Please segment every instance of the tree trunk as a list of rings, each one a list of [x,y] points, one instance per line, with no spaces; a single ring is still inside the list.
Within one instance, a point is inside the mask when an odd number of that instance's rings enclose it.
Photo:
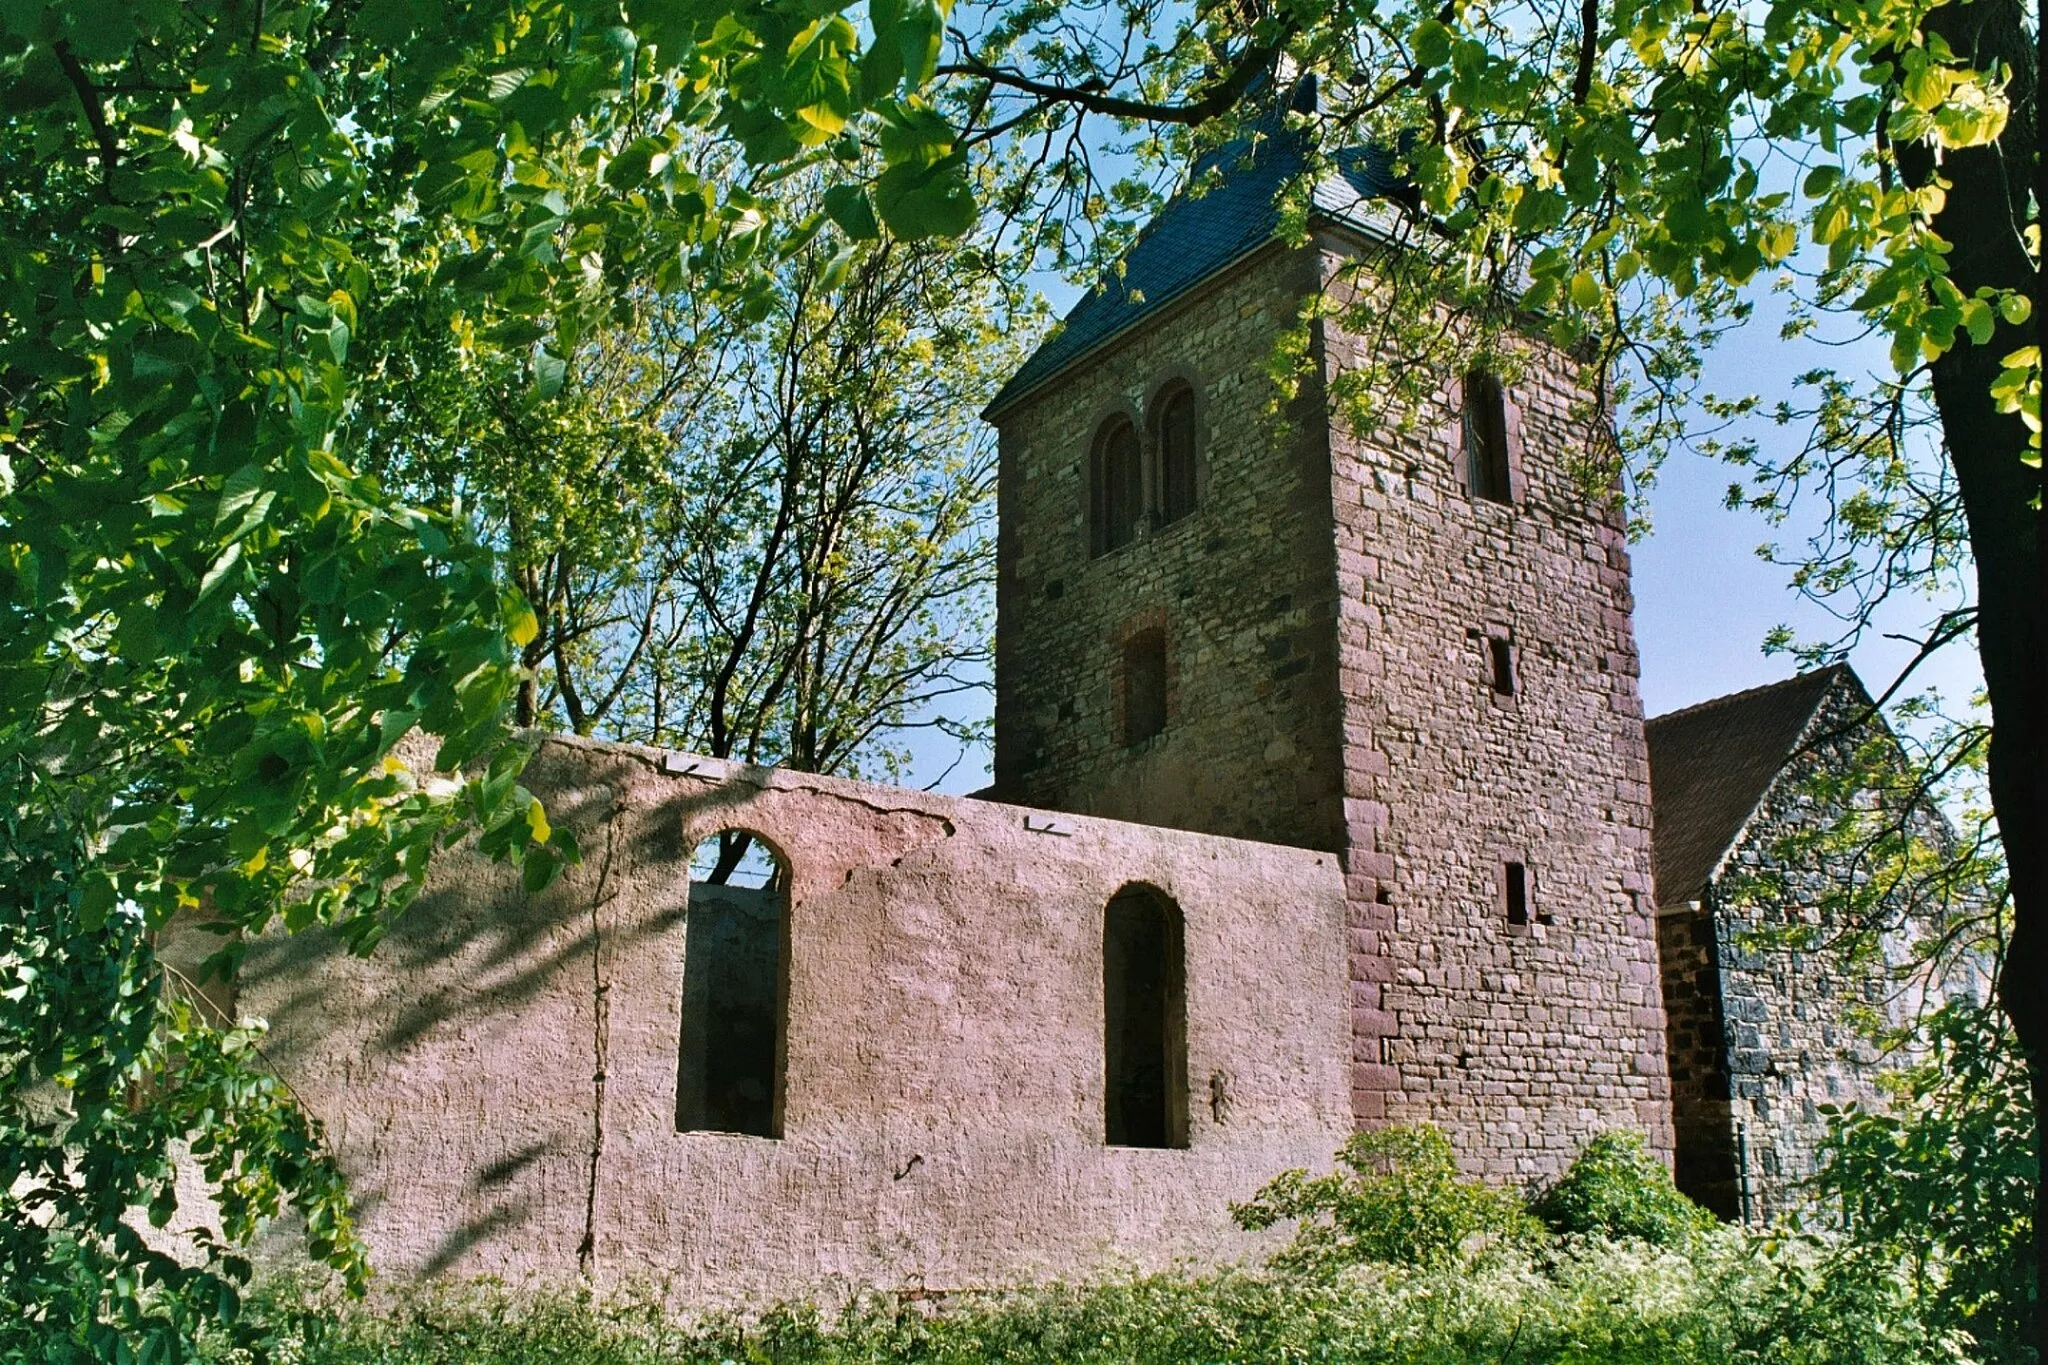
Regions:
[[[2012,116],[1997,146],[1946,152],[1938,166],[1926,147],[1900,148],[1900,171],[1909,184],[1923,185],[1937,172],[1950,183],[1944,208],[1933,227],[1950,245],[1950,277],[1967,297],[1981,286],[2018,290],[2034,299],[2034,317],[2023,328],[2000,324],[1989,345],[1957,344],[1932,366],[1933,392],[1963,504],[1977,576],[1978,644],[1992,718],[1988,781],[2010,876],[2014,928],[1998,985],[1998,1000],[2011,1021],[2031,1072],[2035,1109],[2035,1152],[2041,1154],[2043,1104],[2048,1094],[2048,873],[2043,840],[2048,807],[2043,757],[2042,582],[2039,550],[2041,470],[2024,462],[2029,432],[2016,415],[1998,413],[1989,392],[2003,355],[2039,340],[2040,282],[2022,244],[2032,177],[2037,177],[2038,63],[2018,0],[1979,0],[1935,9],[1924,24],[1981,69],[1995,58],[2010,67]],[[2036,1177],[2034,1230],[2037,1277],[2048,1240],[2048,1188]],[[2036,1308],[2035,1337],[2048,1362],[2048,1315]]]

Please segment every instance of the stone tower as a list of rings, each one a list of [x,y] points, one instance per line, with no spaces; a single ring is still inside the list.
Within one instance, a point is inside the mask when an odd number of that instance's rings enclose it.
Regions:
[[[1313,324],[1305,379],[1285,403],[1271,378],[1277,344],[1316,292],[1342,290],[1341,268],[1376,241],[1367,209],[1390,181],[1370,155],[1315,191],[1305,244],[1278,236],[1274,196],[1300,165],[1280,136],[1204,194],[1175,200],[988,407],[1001,436],[995,796],[1017,803],[1338,852],[1346,868],[1354,1121],[1431,1120],[1448,1129],[1470,1169],[1524,1180],[1557,1171],[1592,1132],[1630,1126],[1670,1151],[1670,1108],[1650,885],[1650,800],[1623,523],[1584,495],[1566,467],[1594,438],[1569,359],[1539,348],[1511,385],[1470,375],[1414,433],[1353,432],[1331,414],[1329,379],[1363,359],[1365,343],[1327,322]]]

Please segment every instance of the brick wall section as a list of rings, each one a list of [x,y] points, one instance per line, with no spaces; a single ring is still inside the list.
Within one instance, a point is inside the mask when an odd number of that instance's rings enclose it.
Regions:
[[[995,791],[1025,804],[1335,851],[1341,839],[1330,513],[1319,395],[1305,392],[1279,422],[1270,370],[1274,344],[1313,282],[1312,258],[1269,248],[1133,335],[998,416],[1001,436]],[[1098,558],[1089,554],[1087,473],[1093,434],[1113,410],[1142,419],[1152,395],[1175,376],[1195,382],[1203,495],[1195,513]],[[1124,745],[1118,703],[1122,644],[1134,630],[1163,625],[1167,642],[1169,699],[1166,732],[1136,746]]]
[[[1884,1014],[1896,1008],[1884,970],[1875,963],[1857,965],[1822,946],[1799,952],[1768,936],[1793,924],[1820,925],[1827,888],[1858,874],[1849,856],[1796,847],[1800,832],[1830,827],[1839,812],[1814,798],[1812,775],[1847,763],[1869,731],[1854,724],[1869,702],[1860,687],[1846,680],[1829,690],[1801,741],[1814,749],[1794,757],[1766,793],[1709,889],[1705,908],[1715,919],[1728,1081],[1732,1093],[1730,1123],[1745,1130],[1752,1218],[1763,1220],[1799,1206],[1798,1182],[1813,1171],[1826,1124],[1821,1105],[1884,1104],[1875,1080],[1886,1064],[1849,1014],[1859,1006]],[[1942,842],[1950,836],[1938,819],[1926,814],[1918,821],[1921,837]],[[1743,896],[1768,868],[1774,879],[1773,894]]]
[[[1354,1108],[1360,1122],[1429,1119],[1451,1130],[1469,1167],[1523,1181],[1555,1173],[1595,1131],[1640,1127],[1658,1151],[1670,1150],[1669,1096],[1649,878],[1650,808],[1625,536],[1618,518],[1592,510],[1564,466],[1593,439],[1566,360],[1540,351],[1508,393],[1521,434],[1519,503],[1510,507],[1469,497],[1443,433],[1455,421],[1452,406],[1411,433],[1334,431],[1332,452],[1354,1018]],[[1514,697],[1492,692],[1485,633],[1503,626],[1513,634],[1520,688]],[[1512,858],[1530,869],[1533,924],[1509,926],[1502,898],[1502,865]],[[1330,372],[1362,363],[1361,342],[1332,328],[1322,342]],[[1341,298],[1345,243],[1330,237],[1318,244],[1322,269]]]

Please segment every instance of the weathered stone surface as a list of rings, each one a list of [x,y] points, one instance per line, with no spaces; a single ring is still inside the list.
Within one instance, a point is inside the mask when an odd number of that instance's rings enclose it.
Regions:
[[[1277,336],[1317,288],[1341,297],[1351,246],[1328,233],[1302,248],[1269,247],[995,416],[1003,436],[996,789],[1034,804],[1344,852],[1352,1000],[1351,1099],[1356,1123],[1425,1118],[1446,1126],[1470,1169],[1526,1181],[1557,1172],[1596,1130],[1644,1126],[1658,1151],[1671,1145],[1654,927],[1647,911],[1649,799],[1623,529],[1589,502],[1566,468],[1597,436],[1566,358],[1534,348],[1524,378],[1510,386],[1514,506],[1473,499],[1442,436],[1454,406],[1412,432],[1352,432],[1330,418],[1326,378],[1363,362],[1362,341],[1319,322],[1312,347],[1322,366],[1285,402],[1270,377]],[[1090,441],[1110,413],[1144,417],[1151,394],[1179,377],[1193,380],[1200,400],[1203,498],[1193,515],[1092,559],[1087,524]],[[1165,733],[1134,747],[1119,743],[1114,649],[1125,621],[1164,625],[1176,680]],[[1529,869],[1535,922],[1509,925],[1501,891],[1508,861]],[[1492,688],[1488,636],[1512,642],[1520,686],[1511,697]]]
[[[268,1052],[327,1128],[360,1198],[362,1225],[380,1269],[402,1277],[444,1274],[662,1285],[694,1305],[854,1284],[947,1288],[1240,1255],[1259,1244],[1231,1228],[1226,1207],[1289,1165],[1322,1166],[1349,1129],[1343,882],[1336,855],[1068,816],[1034,832],[1019,807],[701,761],[691,776],[665,776],[653,751],[550,739],[529,773],[556,821],[575,830],[586,860],[543,894],[527,897],[512,874],[457,851],[436,864],[429,891],[370,960],[353,959],[320,933],[260,940],[242,977],[240,1009],[272,1021]],[[758,831],[791,868],[782,1138],[676,1131],[690,844],[724,826]],[[1102,912],[1118,889],[1138,881],[1170,896],[1185,917],[1187,1149],[1112,1149],[1104,1144]]]
[[[1890,747],[1864,688],[1848,669],[1839,667],[1774,760],[1780,763],[1716,865],[1700,899],[1659,907],[1665,994],[1670,1021],[1680,1187],[1717,1212],[1761,1221],[1800,1206],[1800,1182],[1814,1171],[1827,1122],[1822,1106],[1884,1107],[1877,1077],[1891,1063],[1867,1036],[1872,1021],[1895,1021],[1921,1001],[1892,976],[1886,958],[1854,960],[1833,941],[1848,926],[1835,918],[1843,889],[1871,877],[1859,849],[1834,847],[1825,838],[1852,799],[1842,780],[1859,770],[1857,752],[1877,737]],[[1903,885],[1865,911],[1891,927],[1884,944],[1894,959],[1929,928]],[[1936,811],[1922,806],[1907,816],[1916,837],[1938,848],[1954,838]],[[1966,961],[1940,990],[1982,990]]]

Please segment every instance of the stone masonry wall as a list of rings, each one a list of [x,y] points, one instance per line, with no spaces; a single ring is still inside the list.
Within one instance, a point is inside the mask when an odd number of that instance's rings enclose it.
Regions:
[[[1274,246],[997,416],[1001,438],[995,790],[1009,800],[1167,826],[1330,850],[1340,847],[1339,755],[1327,453],[1313,384],[1279,420],[1270,369],[1275,345],[1313,284],[1313,257]],[[1191,380],[1197,399],[1200,504],[1192,514],[1099,557],[1090,556],[1088,471],[1091,442],[1107,416],[1121,410],[1143,427],[1151,396],[1172,379]],[[1166,728],[1156,737],[1126,747],[1118,720],[1120,651],[1132,632],[1163,625],[1169,666]]]
[[[1886,1064],[1852,1013],[1887,1019],[1901,1004],[1881,962],[1852,962],[1829,944],[1830,922],[1823,916],[1831,888],[1861,874],[1852,856],[1808,845],[1803,836],[1829,829],[1840,809],[1815,793],[1815,774],[1851,771],[1853,752],[1870,734],[1868,723],[1856,724],[1870,703],[1860,686],[1844,681],[1831,688],[1800,741],[1813,749],[1796,755],[1772,784],[1710,885],[1704,910],[1714,916],[1725,1032],[1725,1065],[1731,1092],[1730,1135],[1744,1133],[1751,1219],[1761,1221],[1800,1206],[1797,1183],[1813,1171],[1827,1123],[1820,1106],[1854,1103],[1881,1108],[1885,1102],[1875,1080]],[[1922,838],[1940,841],[1951,837],[1936,816],[1923,812],[1916,822]],[[1797,925],[1821,930],[1820,938],[1807,948],[1792,947],[1782,936]]]
[[[437,861],[427,893],[368,960],[354,959],[319,931],[252,944],[239,1007],[272,1023],[266,1052],[325,1126],[354,1187],[375,1265],[395,1279],[441,1274],[653,1288],[696,1306],[864,1286],[939,1290],[1250,1255],[1268,1243],[1234,1230],[1226,1207],[1290,1166],[1323,1168],[1348,1131],[1342,878],[1336,854],[1263,845],[556,738],[535,757],[528,779],[586,856],[543,894],[526,895],[516,875],[457,851]],[[728,826],[758,831],[787,861],[785,1095],[780,1139],[677,1130],[677,1071],[686,961],[689,846]],[[1188,1145],[1183,1151],[1104,1145],[1103,907],[1134,881],[1169,895],[1184,913]]]
[[[1674,1175],[1678,1188],[1723,1219],[1738,1218],[1740,1205],[1721,992],[1721,956],[1714,916],[1702,907],[1660,907],[1657,924],[1663,998],[1666,1009],[1674,1136]]]
[[[1525,375],[1507,385],[1510,427],[1520,442],[1514,506],[1474,499],[1462,488],[1451,440],[1457,410],[1449,398],[1410,433],[1333,428],[1331,498],[1335,511],[1354,1046],[1352,1103],[1359,1123],[1430,1119],[1451,1131],[1469,1168],[1526,1181],[1558,1172],[1588,1137],[1611,1126],[1645,1130],[1655,1150],[1670,1151],[1669,1093],[1650,888],[1650,805],[1625,533],[1619,515],[1590,506],[1564,465],[1599,435],[1573,407],[1584,402],[1567,359],[1532,345]],[[1339,302],[1349,297],[1350,245],[1332,234],[1318,241],[1321,271]],[[1532,923],[1507,923],[1502,869],[1511,860],[1529,869]],[[1513,646],[1519,690],[1507,697],[1492,689],[1487,636],[1504,634]],[[1330,375],[1364,364],[1364,343],[1329,324],[1321,346]]]
[[[1350,1088],[1355,1123],[1431,1119],[1449,1129],[1469,1169],[1524,1181],[1556,1173],[1595,1131],[1636,1126],[1667,1152],[1671,1135],[1648,861],[1650,812],[1624,529],[1618,518],[1591,509],[1563,467],[1596,433],[1570,411],[1578,395],[1562,358],[1540,355],[1511,394],[1522,449],[1515,508],[1475,502],[1463,492],[1441,434],[1452,405],[1415,435],[1332,430],[1323,370],[1307,375],[1294,401],[1276,413],[1270,366],[1304,299],[1334,275],[1348,248],[1330,236],[1307,249],[1270,248],[1004,411],[996,789],[1036,804],[1346,851],[1352,1034]],[[1188,374],[1202,397],[1207,488],[1196,516],[1095,560],[1088,558],[1087,454],[1104,415],[1122,409],[1140,418],[1154,385]],[[1173,667],[1166,733],[1128,751],[1117,743],[1116,652],[1129,632],[1165,621]],[[1531,869],[1538,923],[1508,926],[1501,904],[1504,862]],[[1500,698],[1489,687],[1487,633],[1505,635],[1517,653],[1521,695]],[[1320,327],[1313,354],[1330,369],[1359,364],[1357,341]]]

